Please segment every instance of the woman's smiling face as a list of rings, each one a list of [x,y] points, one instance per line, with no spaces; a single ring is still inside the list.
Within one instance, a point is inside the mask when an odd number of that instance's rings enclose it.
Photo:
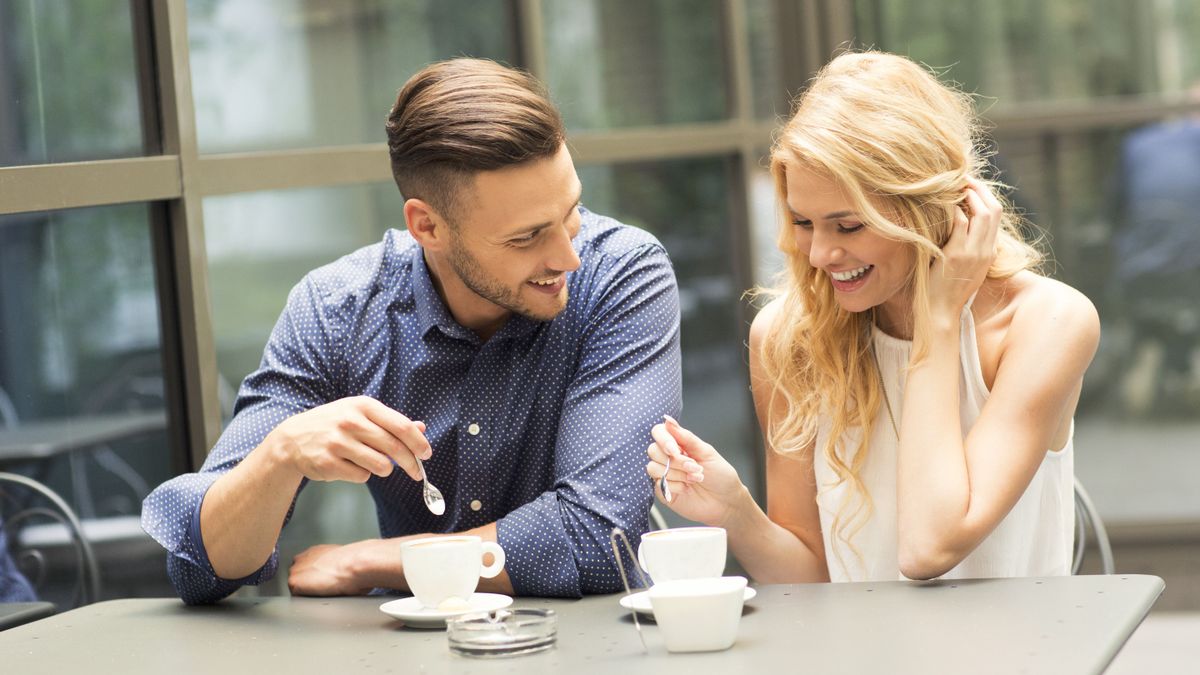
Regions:
[[[875,307],[881,307],[881,328],[900,327],[910,324],[911,307],[910,280],[916,254],[909,245],[884,237],[864,224],[853,203],[841,186],[823,174],[795,164],[789,164],[786,169],[787,205],[791,213],[794,239],[800,254],[807,256],[810,265],[824,273],[840,306],[848,312],[862,312]]]

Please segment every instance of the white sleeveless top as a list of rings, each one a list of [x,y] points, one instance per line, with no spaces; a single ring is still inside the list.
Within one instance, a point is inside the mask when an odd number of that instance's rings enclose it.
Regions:
[[[1065,447],[1048,452],[1023,495],[990,535],[960,563],[940,578],[966,578],[1069,575],[1074,533],[1073,422]],[[834,517],[844,500],[851,499],[842,520],[850,519],[855,503],[848,484],[840,484],[823,453],[829,434],[829,419],[821,419],[814,454],[818,509],[831,581],[868,581],[904,579],[898,564],[897,529],[897,440],[883,402],[874,425],[869,455],[859,477],[871,497],[872,515],[851,539],[853,549],[832,531]],[[989,394],[982,375],[973,317],[968,304],[961,316],[961,421],[964,437],[976,421]],[[894,338],[873,327],[873,338],[885,387],[898,425],[902,417],[903,395],[912,342]],[[844,435],[851,453],[856,452],[862,430],[854,428]]]

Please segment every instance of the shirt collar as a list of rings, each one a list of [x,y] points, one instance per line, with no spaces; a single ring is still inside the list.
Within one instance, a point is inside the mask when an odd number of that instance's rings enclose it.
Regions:
[[[448,336],[479,343],[479,335],[457,323],[436,290],[421,247],[417,245],[414,252],[414,259],[412,269],[412,285],[417,314],[422,336],[427,335],[430,330],[436,327]],[[491,340],[517,338],[530,334],[543,323],[514,313],[498,331],[492,336]]]
[[[427,265],[424,259],[424,249],[418,245],[414,249],[414,258],[412,268],[412,286],[416,309],[422,336],[427,335],[435,326],[448,336],[464,339],[477,339],[473,332],[466,329],[457,323],[449,312],[444,302],[437,292]]]

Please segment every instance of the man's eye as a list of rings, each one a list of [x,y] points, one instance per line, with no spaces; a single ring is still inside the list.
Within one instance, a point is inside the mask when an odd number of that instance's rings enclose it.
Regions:
[[[539,231],[517,238],[511,239],[508,243],[520,246],[521,245],[526,245],[533,242],[541,232]]]

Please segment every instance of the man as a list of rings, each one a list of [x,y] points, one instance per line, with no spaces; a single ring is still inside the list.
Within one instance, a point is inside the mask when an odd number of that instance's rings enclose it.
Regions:
[[[505,573],[480,585],[481,590],[528,595],[575,596],[621,588],[607,538],[615,525],[637,536],[646,529],[652,496],[641,457],[655,421],[681,407],[677,288],[665,251],[652,236],[580,208],[581,187],[566,146],[560,116],[532,77],[487,61],[459,58],[429,66],[406,83],[386,123],[393,173],[403,197],[407,232],[390,231],[383,240],[309,274],[292,292],[259,366],[242,384],[234,417],[199,473],[176,477],[145,500],[142,526],[168,550],[168,572],[185,602],[214,602],[241,586],[270,579],[278,565],[277,539],[305,480],[365,481],[375,500],[383,539],[309,548],[295,559],[288,578],[292,593],[310,595],[360,594],[375,588],[405,589],[398,544],[406,537],[465,531],[500,543],[508,556]],[[422,502],[418,462],[448,500],[444,516],[433,515]]]
[[[1200,374],[1194,366],[1194,354],[1200,345],[1200,315],[1195,302],[1195,289],[1200,286],[1200,116],[1192,115],[1153,123],[1128,133],[1120,147],[1116,189],[1110,190],[1109,212],[1118,215],[1118,227],[1112,239],[1114,273],[1110,280],[1113,298],[1126,312],[1132,335],[1128,364],[1120,388],[1127,412],[1142,415],[1193,417],[1200,399]],[[1190,100],[1200,100],[1200,83],[1188,90]]]

